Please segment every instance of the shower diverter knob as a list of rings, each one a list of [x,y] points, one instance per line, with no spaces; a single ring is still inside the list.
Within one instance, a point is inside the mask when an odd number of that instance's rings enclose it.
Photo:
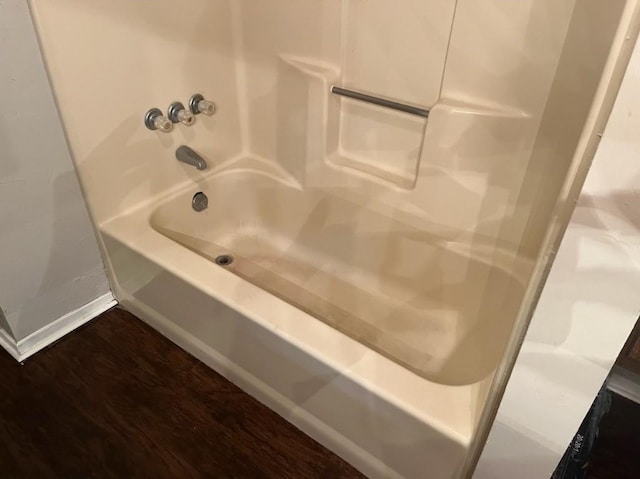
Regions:
[[[189,126],[193,124],[195,120],[195,115],[189,110],[185,108],[181,102],[176,101],[171,104],[168,109],[167,115],[171,122],[176,123],[181,123],[184,125]]]

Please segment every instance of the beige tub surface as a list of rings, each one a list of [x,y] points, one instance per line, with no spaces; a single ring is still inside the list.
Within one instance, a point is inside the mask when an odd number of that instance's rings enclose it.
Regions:
[[[297,189],[265,176],[244,171],[215,176],[201,189],[209,196],[209,208],[200,214],[191,209],[191,198],[198,190],[189,190],[162,204],[152,216],[151,224],[157,231],[212,261],[220,255],[231,255],[235,261],[224,268],[357,340],[428,380],[454,385],[474,383],[487,377],[497,365],[522,296],[524,284],[493,260],[472,255],[470,247],[433,236],[426,231],[394,219],[320,189]]]

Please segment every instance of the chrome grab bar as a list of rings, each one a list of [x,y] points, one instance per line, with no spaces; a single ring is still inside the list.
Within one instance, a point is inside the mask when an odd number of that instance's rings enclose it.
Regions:
[[[365,102],[409,114],[419,116],[427,119],[429,115],[429,110],[405,104],[382,98],[335,86],[331,86],[330,92],[334,94]]]

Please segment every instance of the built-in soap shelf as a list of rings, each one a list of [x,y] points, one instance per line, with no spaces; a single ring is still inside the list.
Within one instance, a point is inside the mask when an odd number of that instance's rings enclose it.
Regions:
[[[491,170],[501,166],[493,163],[507,161],[522,150],[520,131],[531,120],[525,112],[505,106],[444,99],[431,108],[417,107],[429,114],[421,115],[332,93],[332,87],[340,83],[341,75],[340,69],[333,65],[307,58],[281,55],[280,80],[286,87],[279,96],[278,109],[286,120],[278,123],[279,144],[295,145],[289,149],[278,151],[278,162],[303,185],[308,171],[329,166],[341,173],[352,174],[408,190],[415,188],[420,177],[432,174],[439,169],[444,175],[448,169],[476,171]],[[397,98],[385,98],[399,104],[412,105]],[[340,85],[348,90],[350,85]]]
[[[281,55],[281,78],[293,74],[308,84],[303,92],[291,85],[279,101],[278,110],[291,110],[287,117],[298,119],[290,122],[285,134],[295,145],[304,145],[304,151],[286,152],[284,156],[278,158],[301,182],[305,174],[301,166],[312,167],[322,163],[337,167],[345,173],[355,169],[358,174],[377,178],[404,188],[411,188],[415,183],[418,165],[428,114],[426,109],[413,107],[413,113],[333,94],[331,89],[340,79],[340,70],[332,65],[304,58]],[[404,104],[401,100],[392,99],[390,103]],[[300,128],[300,119],[304,119],[306,128]],[[306,162],[299,162],[301,153],[305,156]],[[425,111],[422,115],[415,114],[416,110]]]
[[[338,128],[338,146],[328,156],[327,161],[337,166],[352,168],[406,189],[410,189],[415,185],[427,122],[426,118],[346,98],[341,98]]]

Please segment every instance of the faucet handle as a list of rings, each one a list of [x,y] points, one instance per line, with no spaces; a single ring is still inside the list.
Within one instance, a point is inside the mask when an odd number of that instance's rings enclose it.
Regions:
[[[173,126],[172,122],[168,118],[164,117],[161,110],[157,108],[152,108],[145,114],[144,121],[145,126],[150,130],[157,130],[165,133],[171,131]]]
[[[189,101],[189,106],[192,113],[197,114],[203,113],[208,116],[212,116],[216,111],[216,104],[210,101],[204,99],[203,95],[199,94],[193,94]]]
[[[167,115],[170,121],[174,123],[181,123],[184,125],[189,126],[193,124],[195,120],[195,115],[189,110],[185,108],[181,102],[176,101],[171,104],[168,109]]]

